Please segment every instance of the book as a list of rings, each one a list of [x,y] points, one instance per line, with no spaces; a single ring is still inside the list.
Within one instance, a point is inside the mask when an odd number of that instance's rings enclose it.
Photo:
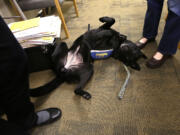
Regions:
[[[27,43],[25,44],[30,44],[43,45],[52,44],[54,42],[54,38],[52,37],[43,37],[39,38],[36,38],[25,41],[23,41]],[[21,43],[23,43],[22,41]]]
[[[9,27],[12,32],[22,31],[27,29],[39,26],[40,21],[40,17],[36,18],[30,19],[29,20],[21,21],[9,24]]]
[[[46,16],[48,17],[43,17],[31,19],[26,21],[14,22],[16,23],[9,24],[9,26],[12,31],[14,35],[17,39],[19,42],[19,43],[36,45],[45,45],[51,43],[53,43],[54,39],[54,38],[58,38],[60,37],[61,27],[61,21],[58,16]],[[29,24],[31,21],[32,25]],[[24,26],[21,26],[22,25]]]

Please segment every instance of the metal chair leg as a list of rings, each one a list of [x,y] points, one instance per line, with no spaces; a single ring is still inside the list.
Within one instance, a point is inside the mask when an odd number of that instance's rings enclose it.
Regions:
[[[18,15],[21,16],[21,17],[23,20],[27,20],[27,18],[20,7],[16,0],[10,0],[10,2],[13,8]]]

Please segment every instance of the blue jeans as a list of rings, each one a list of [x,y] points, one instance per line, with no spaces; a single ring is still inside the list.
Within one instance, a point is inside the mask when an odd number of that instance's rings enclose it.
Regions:
[[[157,50],[163,54],[167,54],[172,55],[176,53],[177,49],[178,42],[180,41],[180,16],[177,15],[173,12],[169,10],[168,16],[166,22],[164,29],[164,30],[160,43]],[[146,13],[144,24],[143,33],[143,37],[145,37],[149,39],[151,38],[155,38],[157,35],[158,28],[162,11],[164,0],[148,0],[148,7]]]

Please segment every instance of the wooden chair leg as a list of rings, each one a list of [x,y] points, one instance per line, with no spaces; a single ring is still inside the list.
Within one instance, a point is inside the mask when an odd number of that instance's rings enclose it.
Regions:
[[[46,10],[44,7],[42,10],[44,16],[46,16],[47,15]]]
[[[62,12],[60,4],[58,0],[54,0],[58,13],[59,16],[62,22],[65,32],[67,38],[69,38],[70,35],[69,34],[65,20]]]
[[[78,18],[79,16],[77,5],[76,0],[73,0],[73,5],[74,3],[75,11]]]
[[[20,15],[14,4],[12,0],[9,0],[10,3],[16,15],[20,16]]]

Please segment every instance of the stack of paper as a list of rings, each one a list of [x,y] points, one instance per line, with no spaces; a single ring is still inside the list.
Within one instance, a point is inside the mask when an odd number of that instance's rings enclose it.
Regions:
[[[14,35],[21,44],[34,45],[45,45],[51,43],[53,43],[54,39],[54,38],[58,38],[60,37],[61,21],[58,16],[49,16],[47,17],[41,17],[28,20],[24,21],[17,22],[9,24],[9,26]]]

